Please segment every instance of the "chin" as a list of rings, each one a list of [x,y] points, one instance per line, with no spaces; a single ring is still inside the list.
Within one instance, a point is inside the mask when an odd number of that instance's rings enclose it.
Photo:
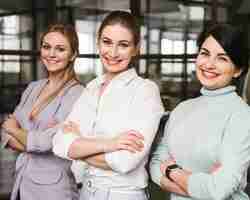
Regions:
[[[123,68],[125,67],[121,68],[123,67],[105,67],[105,71],[109,73],[119,73],[127,70],[128,68],[129,67]]]

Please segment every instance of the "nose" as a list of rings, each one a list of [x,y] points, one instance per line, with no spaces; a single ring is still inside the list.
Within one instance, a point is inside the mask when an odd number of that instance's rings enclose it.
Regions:
[[[118,49],[116,45],[113,45],[110,49],[110,55],[113,59],[114,58],[118,57]]]
[[[51,57],[55,57],[55,51],[52,47],[49,52],[49,56]]]
[[[216,62],[216,58],[210,57],[207,59],[206,66],[208,69],[212,69],[215,68]]]

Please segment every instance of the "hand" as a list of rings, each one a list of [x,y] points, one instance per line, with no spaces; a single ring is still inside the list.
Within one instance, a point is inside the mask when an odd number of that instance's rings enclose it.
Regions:
[[[163,190],[166,191],[173,193],[175,193],[182,196],[188,196],[188,194],[179,186],[174,182],[170,181],[167,177],[163,176],[162,176],[160,181],[160,185]]]
[[[143,135],[138,132],[133,130],[130,130],[126,132],[121,134],[118,136],[109,140],[105,140],[103,144],[104,152],[110,152],[120,150],[126,150],[130,152],[134,153],[142,151],[142,150],[144,146],[143,142],[144,138]]]
[[[214,163],[210,169],[210,173],[212,174],[216,172],[220,167],[221,169],[222,164],[221,163],[217,161],[218,162]]]
[[[8,115],[7,119],[3,122],[2,127],[3,129],[11,135],[13,135],[18,132],[19,129],[21,128],[19,124],[14,115],[10,114],[12,115]]]
[[[57,125],[58,123],[59,122],[55,119],[51,119],[48,123],[46,129],[49,128],[51,128]]]
[[[74,122],[71,121],[67,122],[67,123],[63,125],[63,131],[65,134],[72,133],[78,135],[80,135],[80,128],[79,124],[78,124]]]

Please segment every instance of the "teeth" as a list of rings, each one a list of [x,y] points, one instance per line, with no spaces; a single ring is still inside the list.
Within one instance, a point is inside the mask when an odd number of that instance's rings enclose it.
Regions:
[[[119,62],[120,61],[115,61],[107,60],[109,64],[118,64]]]
[[[213,72],[206,71],[202,70],[202,73],[205,77],[210,78],[214,78],[218,76],[219,75]]]
[[[57,61],[48,61],[48,63],[52,63],[53,64],[57,63]]]

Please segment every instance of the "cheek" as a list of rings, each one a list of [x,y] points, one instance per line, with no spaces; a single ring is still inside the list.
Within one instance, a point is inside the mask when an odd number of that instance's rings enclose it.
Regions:
[[[66,53],[68,54],[63,53],[65,54],[58,54],[58,58],[65,62],[71,61],[69,60],[72,58],[71,54]]]
[[[126,52],[122,52],[121,55],[125,58],[131,60],[135,55],[134,51],[124,51]]]
[[[43,50],[41,50],[40,53],[40,58],[42,58],[48,55],[48,52]]]
[[[198,67],[205,62],[205,59],[200,57],[201,56],[198,56],[195,61],[196,69]]]
[[[106,47],[101,46],[101,47],[98,48],[98,51],[100,55],[104,54],[108,52],[108,48]]]

